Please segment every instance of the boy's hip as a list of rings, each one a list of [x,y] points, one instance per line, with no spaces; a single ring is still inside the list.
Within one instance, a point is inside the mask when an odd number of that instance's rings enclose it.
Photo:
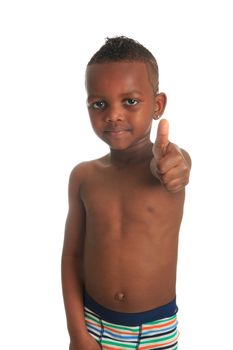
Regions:
[[[85,320],[88,331],[97,341],[102,347],[102,349],[157,349],[167,349],[174,350],[178,348],[177,338],[178,339],[177,323],[178,324],[176,315],[177,311],[177,308],[175,300],[168,304],[149,311],[137,313],[123,313],[110,310],[103,307],[97,303],[89,296],[85,293],[84,301],[85,307]]]

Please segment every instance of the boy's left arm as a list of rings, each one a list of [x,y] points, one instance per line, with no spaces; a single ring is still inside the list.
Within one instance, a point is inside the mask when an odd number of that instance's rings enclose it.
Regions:
[[[151,161],[150,166],[152,174],[160,180],[160,181],[169,192],[175,193],[183,189],[188,184],[191,167],[191,159],[188,153],[184,150],[178,147],[176,144],[169,142],[168,137],[168,130],[169,126],[167,120],[164,119],[159,122],[157,133],[157,137],[152,149],[154,156]]]

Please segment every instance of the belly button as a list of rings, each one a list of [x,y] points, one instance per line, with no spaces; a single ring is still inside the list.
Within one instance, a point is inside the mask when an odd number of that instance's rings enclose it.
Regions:
[[[121,292],[117,292],[115,295],[115,300],[123,302],[125,299],[125,294]]]

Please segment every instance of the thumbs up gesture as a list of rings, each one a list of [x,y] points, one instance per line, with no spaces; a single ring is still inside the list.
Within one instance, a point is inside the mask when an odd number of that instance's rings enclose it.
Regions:
[[[173,143],[169,142],[168,136],[169,132],[169,125],[167,119],[162,119],[159,124],[157,131],[157,137],[153,146],[152,151],[154,156],[151,161],[150,166],[151,171],[154,176],[159,179],[162,185],[170,192],[175,193],[183,189],[187,185],[189,181],[189,177],[191,166],[191,160],[187,152],[181,149]]]

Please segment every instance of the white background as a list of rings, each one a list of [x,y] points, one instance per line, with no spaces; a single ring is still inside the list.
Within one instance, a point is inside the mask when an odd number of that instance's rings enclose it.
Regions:
[[[60,258],[63,240],[63,231],[67,208],[67,186],[69,174],[74,165],[81,161],[99,157],[108,151],[107,146],[97,139],[90,126],[85,104],[84,73],[86,64],[92,55],[103,43],[106,36],[126,35],[139,41],[154,53],[160,67],[160,88],[169,96],[165,117],[170,121],[170,140],[190,151],[193,161],[191,181],[187,189],[185,213],[180,235],[177,293],[179,308],[180,350],[229,348],[231,342],[232,316],[232,244],[230,239],[232,234],[232,146],[231,139],[233,62],[232,41],[233,24],[232,19],[231,1],[107,1],[54,1],[50,0],[30,1],[17,1],[5,0],[0,3],[0,151],[1,179],[0,183],[1,219],[0,236],[0,349],[46,350],[50,349],[63,350],[68,349],[68,338],[61,291],[60,274]],[[156,133],[156,123],[152,132],[152,141]]]

